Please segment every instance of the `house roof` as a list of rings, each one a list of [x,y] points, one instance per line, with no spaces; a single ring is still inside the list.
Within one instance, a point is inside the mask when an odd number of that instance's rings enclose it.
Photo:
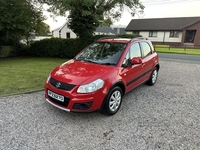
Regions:
[[[198,22],[200,22],[200,17],[182,17],[180,18],[161,18],[143,19],[132,19],[131,21],[126,28],[125,31],[146,31],[153,30],[157,31],[178,30],[182,30],[187,27],[192,25]]]
[[[97,27],[95,32],[107,33],[110,34],[108,33],[116,34],[116,32],[110,27],[104,26],[102,27]]]
[[[52,30],[53,31],[59,31],[63,29],[66,24],[67,26],[68,21],[66,21],[63,25],[57,28]]]
[[[126,34],[125,29],[126,28],[115,28],[113,29],[117,34]],[[120,33],[118,33],[118,32],[119,32]]]

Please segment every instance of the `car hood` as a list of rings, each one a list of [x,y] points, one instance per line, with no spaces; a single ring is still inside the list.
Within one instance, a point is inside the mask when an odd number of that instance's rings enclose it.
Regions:
[[[99,78],[100,78],[107,73],[112,72],[115,67],[113,66],[109,66],[97,64],[86,62],[74,60],[71,60],[55,68],[51,73],[51,77],[59,81],[60,81],[71,84],[79,85],[83,84],[87,84]]]

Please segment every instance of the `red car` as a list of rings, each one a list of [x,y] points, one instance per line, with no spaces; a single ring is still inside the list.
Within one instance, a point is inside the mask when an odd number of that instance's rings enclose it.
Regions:
[[[80,52],[75,58],[64,63],[52,70],[45,84],[45,92],[46,100],[51,104],[63,110],[71,112],[91,112],[99,110],[108,115],[113,115],[118,111],[121,105],[123,96],[132,89],[145,82],[150,85],[154,85],[157,79],[159,67],[158,56],[151,42],[145,38],[138,38],[131,39],[119,38],[102,38],[93,43]]]

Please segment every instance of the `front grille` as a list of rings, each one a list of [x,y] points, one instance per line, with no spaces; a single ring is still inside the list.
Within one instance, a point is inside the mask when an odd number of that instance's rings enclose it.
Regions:
[[[58,89],[61,89],[69,91],[73,89],[76,85],[64,83],[65,82],[61,82],[52,78],[50,78],[50,81],[49,81],[51,85]]]
[[[49,99],[55,103],[66,107],[68,106],[70,99],[69,97],[64,97],[64,102],[59,101],[49,96],[48,97]]]

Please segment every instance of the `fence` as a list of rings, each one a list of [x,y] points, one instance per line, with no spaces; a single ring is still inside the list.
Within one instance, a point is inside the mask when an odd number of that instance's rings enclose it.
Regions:
[[[11,54],[15,49],[13,46],[0,46],[0,58],[9,57]]]
[[[200,45],[191,46],[191,45],[178,46],[168,45],[154,45],[155,48],[167,48],[169,50],[172,48],[177,48],[182,49],[186,51],[188,49],[195,49],[200,50]]]

